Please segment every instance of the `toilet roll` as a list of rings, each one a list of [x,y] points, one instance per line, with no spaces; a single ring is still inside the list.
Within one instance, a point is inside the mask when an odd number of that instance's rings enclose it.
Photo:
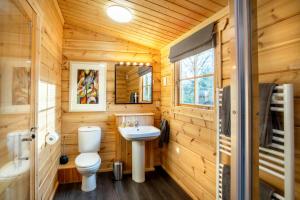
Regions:
[[[59,138],[59,134],[57,132],[53,131],[54,132],[49,132],[46,137],[46,143],[50,145],[51,145],[55,144],[58,140]]]

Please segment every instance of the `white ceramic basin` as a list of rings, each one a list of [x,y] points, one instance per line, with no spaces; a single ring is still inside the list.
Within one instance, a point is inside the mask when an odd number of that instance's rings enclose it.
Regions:
[[[145,181],[145,141],[150,140],[152,140],[160,136],[160,132],[161,133],[159,129],[153,126],[139,126],[137,127],[120,127],[118,128],[121,135],[127,140],[128,140],[132,142],[132,179],[136,182],[141,183]]]
[[[127,140],[141,141],[141,140],[145,141],[146,140],[152,140],[160,136],[160,130],[157,128],[153,126],[140,126],[136,127],[118,127],[119,131],[123,137]]]

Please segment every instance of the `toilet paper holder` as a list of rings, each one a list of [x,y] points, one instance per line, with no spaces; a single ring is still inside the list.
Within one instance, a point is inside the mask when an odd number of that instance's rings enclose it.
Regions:
[[[59,134],[55,131],[51,132],[49,132],[47,133],[45,138],[46,138],[45,140],[46,144],[51,145],[55,144],[59,139]]]

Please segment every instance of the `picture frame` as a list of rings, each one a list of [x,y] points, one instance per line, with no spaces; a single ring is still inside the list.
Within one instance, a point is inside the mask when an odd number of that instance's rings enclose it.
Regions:
[[[29,113],[31,108],[30,101],[30,96],[31,90],[30,86],[31,76],[31,60],[20,58],[13,58],[15,59],[7,58],[2,58],[0,61],[0,105],[1,103],[0,110],[0,114],[23,113]]]
[[[69,99],[69,112],[85,112],[102,111],[106,111],[106,71],[107,67],[106,63],[85,62],[81,62],[71,61],[70,64],[70,79],[69,83],[70,88]]]

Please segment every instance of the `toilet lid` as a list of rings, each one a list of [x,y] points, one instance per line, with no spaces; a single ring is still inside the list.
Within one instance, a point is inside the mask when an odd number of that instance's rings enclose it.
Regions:
[[[96,131],[100,131],[101,130],[100,127],[96,126],[85,126],[81,127],[77,130],[80,132],[85,132]]]
[[[100,162],[101,160],[99,155],[97,154],[99,153],[81,153],[80,155],[76,157],[75,162],[76,166],[84,168],[87,168],[92,166]]]

